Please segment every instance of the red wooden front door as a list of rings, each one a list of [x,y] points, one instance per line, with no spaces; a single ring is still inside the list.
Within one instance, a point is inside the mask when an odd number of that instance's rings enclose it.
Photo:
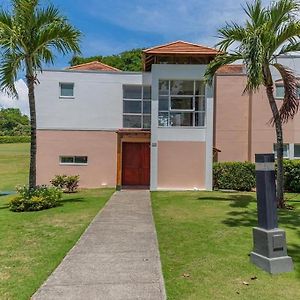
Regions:
[[[122,185],[125,186],[145,186],[145,187],[150,185],[150,143],[125,143],[125,141],[122,145]]]

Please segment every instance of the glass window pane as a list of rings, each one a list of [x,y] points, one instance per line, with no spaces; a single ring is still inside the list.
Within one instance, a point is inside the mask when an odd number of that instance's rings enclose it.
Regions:
[[[159,111],[168,111],[169,109],[169,97],[164,96],[160,96],[159,99]]]
[[[141,99],[142,97],[142,86],[140,85],[124,85],[123,88],[123,97],[126,99]]]
[[[205,98],[204,96],[202,97],[196,97],[195,100],[195,110],[198,111],[205,111]]]
[[[74,157],[70,156],[64,156],[60,158],[61,163],[74,163]]]
[[[144,115],[143,118],[143,128],[149,129],[150,127],[151,129],[151,116]]]
[[[300,87],[298,85],[297,91],[298,99],[300,99]]]
[[[289,144],[283,144],[283,157],[285,158],[289,158]],[[274,154],[275,152],[275,157],[277,157],[277,144],[274,144],[273,146]]]
[[[171,97],[171,109],[175,110],[193,110],[193,97],[182,98],[180,97]]]
[[[195,126],[200,127],[204,127],[205,125],[205,112],[197,112],[199,113],[195,113]]]
[[[202,81],[196,81],[196,86],[195,95],[199,95],[204,96],[205,94],[205,83]]]
[[[88,161],[88,157],[86,156],[76,156],[75,159],[75,163],[83,164],[87,164]]]
[[[159,95],[169,95],[169,81],[167,80],[160,80],[159,83]]]
[[[74,95],[74,84],[72,83],[60,83],[60,86],[61,92],[60,96],[65,97],[73,97]]]
[[[124,113],[141,113],[141,103],[143,102],[139,101],[128,101],[124,100],[123,103],[123,109]]]
[[[171,95],[194,95],[194,81],[177,80],[173,80],[172,82],[171,80]]]
[[[193,113],[182,112],[174,113],[172,112],[170,115],[170,125],[173,126],[193,126]]]
[[[143,101],[143,113],[146,114],[150,114],[151,112],[151,101]]]
[[[143,99],[147,99],[150,100],[151,98],[151,86],[144,86],[143,89]]]
[[[280,99],[283,98],[284,98],[284,86],[276,86],[276,98]]]
[[[169,114],[166,112],[160,112],[159,114],[158,121],[158,125],[162,127],[168,127],[169,125]]]
[[[300,158],[300,144],[295,144],[294,147],[294,157],[299,158]]]
[[[142,128],[141,119],[141,115],[124,115],[123,118],[123,127],[126,128]]]

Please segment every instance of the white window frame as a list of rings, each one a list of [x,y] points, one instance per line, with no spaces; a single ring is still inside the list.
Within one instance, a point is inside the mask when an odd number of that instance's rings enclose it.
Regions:
[[[161,112],[162,113],[168,114],[168,126],[158,125],[159,128],[175,128],[179,129],[186,128],[206,128],[207,124],[207,113],[206,106],[207,108],[206,95],[206,88],[204,85],[204,94],[202,94],[196,95],[196,83],[199,82],[204,82],[204,80],[194,79],[189,80],[185,79],[166,79],[162,78],[158,80],[161,81],[167,81],[168,83],[168,94],[160,94],[158,90],[159,96],[159,100],[160,102],[160,97],[163,97],[168,98],[168,111],[166,110],[158,110],[158,119]],[[194,85],[194,90],[193,95],[171,95],[171,81],[193,81]],[[193,125],[191,126],[172,126],[170,125],[171,121],[171,113],[177,113],[183,112],[181,113],[192,113],[193,115]],[[193,109],[172,109],[171,104],[171,98],[177,98],[175,97],[182,98],[192,98],[193,104]],[[196,114],[198,113],[204,113],[204,125],[202,126],[196,126]],[[204,110],[197,110],[196,112],[196,98],[204,98],[204,102],[205,108]]]
[[[66,165],[73,166],[71,165],[78,166],[87,166],[88,164],[88,156],[86,155],[60,155],[59,158],[59,164],[62,165]],[[75,160],[76,157],[87,157],[87,163],[76,163]],[[65,157],[71,157],[73,158],[73,162],[67,163],[62,162],[62,158]]]
[[[144,99],[144,88],[147,87],[152,87],[149,85],[129,84],[124,84],[123,87],[123,103],[122,101],[123,107],[122,122],[123,128],[127,129],[142,129],[149,130],[151,129],[151,123],[150,125],[150,127],[144,127],[144,117],[150,117],[150,122],[151,122],[151,108],[150,109],[150,113],[144,113],[144,102],[150,102],[150,107],[153,107],[152,106],[152,102],[151,98],[149,99]],[[126,86],[134,86],[141,87],[141,94],[139,99],[125,98],[124,95],[124,87]],[[139,101],[141,104],[141,112],[139,113],[125,113],[124,110],[124,101]],[[141,117],[141,127],[125,127],[124,124],[124,116],[137,116]]]
[[[75,99],[75,83],[73,82],[59,82],[59,98],[62,99]],[[73,96],[64,96],[61,94],[62,90],[62,85],[65,84],[73,85]]]

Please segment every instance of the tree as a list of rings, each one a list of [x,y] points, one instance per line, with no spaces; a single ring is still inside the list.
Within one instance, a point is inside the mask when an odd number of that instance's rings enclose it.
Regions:
[[[276,195],[279,208],[285,207],[284,193],[283,160],[283,134],[282,125],[294,117],[298,110],[297,89],[297,79],[291,70],[277,62],[277,58],[281,55],[300,50],[300,23],[297,17],[300,6],[298,1],[294,0],[283,0],[273,1],[268,7],[263,7],[260,0],[256,0],[253,4],[247,3],[244,10],[248,18],[243,26],[233,22],[228,24],[223,28],[219,29],[219,37],[221,40],[217,45],[221,53],[208,65],[205,76],[207,81],[211,83],[216,72],[221,66],[232,63],[238,60],[242,60],[245,66],[247,75],[247,83],[245,88],[245,92],[255,92],[262,86],[265,88],[268,100],[272,113],[272,118],[269,122],[275,127],[277,143],[277,180]],[[274,84],[271,71],[271,67],[277,69],[283,80],[285,92],[284,99],[281,106],[277,106],[274,95]],[[233,48],[232,52],[228,48]]]
[[[1,109],[0,110],[0,136],[21,136],[19,135],[25,136],[30,134],[30,123],[29,119],[27,115],[22,115],[20,109],[14,108],[3,108]]]
[[[138,48],[134,49],[122,52],[120,54],[107,56],[94,56],[83,58],[85,57],[74,56],[69,63],[72,66],[89,62],[96,61],[102,62],[106,64],[119,69],[123,71],[134,71],[138,72],[142,70],[142,49]]]
[[[29,188],[36,188],[36,117],[35,102],[35,86],[38,82],[37,77],[37,73],[42,70],[44,64],[53,64],[54,60],[54,51],[64,55],[69,52],[80,53],[79,42],[81,33],[71,25],[67,19],[60,14],[59,10],[52,5],[46,7],[42,7],[39,0],[11,0],[11,11],[0,9],[0,50],[1,54],[0,67],[0,88],[12,97],[18,97],[15,84],[19,70],[25,70],[26,81],[28,88],[28,94],[30,110],[31,136],[30,163]]]

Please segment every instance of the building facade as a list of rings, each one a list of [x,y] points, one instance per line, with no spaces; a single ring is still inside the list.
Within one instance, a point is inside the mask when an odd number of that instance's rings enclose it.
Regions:
[[[224,68],[218,72],[214,86],[209,86],[204,83],[204,75],[207,64],[218,54],[217,50],[199,45],[179,41],[143,51],[144,73],[122,72],[109,66],[96,62],[73,67],[66,70],[48,70],[39,75],[39,84],[36,91],[37,125],[37,184],[47,184],[57,174],[80,174],[80,186],[89,188],[100,187],[119,187],[149,188],[153,190],[212,190],[212,178],[213,149],[218,149],[218,161],[240,161],[253,160],[254,153],[273,151],[274,138],[274,129],[266,123],[272,117],[263,91],[255,95],[243,95],[246,78],[243,66],[237,65]],[[298,125],[296,119],[285,128],[286,137],[289,144],[288,156],[295,156]],[[278,82],[278,93],[280,93],[280,82]]]

